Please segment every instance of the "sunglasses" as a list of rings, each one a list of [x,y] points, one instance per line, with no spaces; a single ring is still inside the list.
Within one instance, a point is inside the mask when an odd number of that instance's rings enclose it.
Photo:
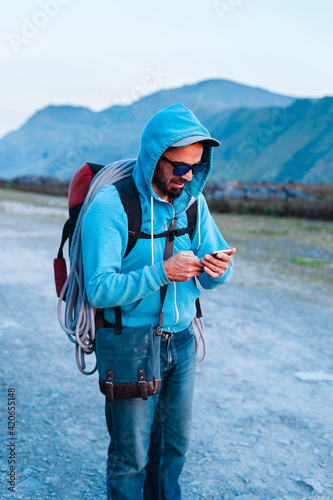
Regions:
[[[167,163],[173,167],[173,174],[177,176],[181,176],[184,175],[191,170],[192,170],[193,176],[197,174],[206,167],[208,163],[206,162],[200,162],[193,165],[189,165],[185,163],[175,162],[172,161],[163,155],[160,157],[167,162]]]

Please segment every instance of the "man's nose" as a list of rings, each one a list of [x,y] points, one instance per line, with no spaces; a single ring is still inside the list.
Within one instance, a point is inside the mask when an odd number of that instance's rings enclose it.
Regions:
[[[193,176],[193,173],[191,168],[187,173],[182,175],[182,178],[188,182],[190,182],[192,180]]]

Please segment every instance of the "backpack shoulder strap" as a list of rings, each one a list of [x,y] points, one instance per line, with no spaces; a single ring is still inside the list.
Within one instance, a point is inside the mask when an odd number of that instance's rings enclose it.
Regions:
[[[197,200],[195,200],[195,202],[190,206],[186,212],[188,224],[189,229],[190,228],[189,234],[191,241],[195,230],[197,222],[197,208],[198,210]]]
[[[188,225],[190,229],[189,235],[191,240],[192,240],[194,231],[196,227],[197,221],[197,215],[198,207],[197,200],[195,200],[195,201],[189,208],[186,213],[188,222]],[[196,318],[202,318],[202,312],[199,297],[198,297],[195,302],[196,306]],[[195,286],[197,286],[195,277],[193,277],[193,279]]]
[[[63,258],[63,248],[65,243],[69,237],[69,230],[70,220],[68,219],[64,225],[63,227],[61,243],[58,251],[57,258]]]
[[[118,192],[128,218],[128,243],[123,259],[128,255],[135,245],[137,240],[134,236],[135,234],[140,232],[142,221],[142,213],[140,200],[138,191],[132,176],[129,176],[122,180],[115,183],[114,185]]]

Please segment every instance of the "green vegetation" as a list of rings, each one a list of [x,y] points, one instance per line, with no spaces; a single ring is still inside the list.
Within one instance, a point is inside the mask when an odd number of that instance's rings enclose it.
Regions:
[[[260,233],[265,235],[268,236],[281,236],[286,235],[290,232],[287,230],[282,230],[280,231],[268,229],[262,229],[261,228]]]
[[[302,218],[281,217],[260,215],[245,214],[241,215],[233,213],[224,214],[213,212],[214,219],[223,234],[227,231],[228,235],[237,242],[258,240],[271,240],[271,237],[275,237],[274,240],[281,240],[280,244],[287,242],[292,242],[297,246],[308,245],[313,248],[324,247],[333,253],[333,224],[328,221],[313,220],[310,225],[308,219]]]
[[[267,285],[270,278],[270,286],[274,286],[274,280],[282,280],[285,284],[287,290],[302,290],[301,294],[314,293],[325,290],[327,297],[333,296],[333,224],[327,221],[313,220],[310,225],[308,219],[255,215],[224,214],[214,213],[214,219],[222,233],[229,246],[236,247],[237,251],[235,255],[235,281],[242,282],[242,269],[252,270],[252,282],[245,282],[250,286],[259,286],[263,281]]]
[[[213,213],[213,217],[229,246],[236,247],[237,251],[235,258],[236,264],[234,282],[258,287],[262,283],[274,287],[275,280],[283,281],[288,292],[302,289],[302,293],[310,293],[325,290],[327,297],[333,296],[333,226],[331,222],[320,220],[310,220],[303,218],[281,217],[275,216],[227,213],[229,214]],[[67,198],[10,189],[0,188],[0,211],[4,214],[1,204],[5,200],[42,206],[67,208]],[[249,270],[245,283],[241,270],[245,268]],[[61,223],[59,229],[59,241],[61,234]]]
[[[310,219],[333,220],[333,202],[321,196],[318,200],[300,199],[293,199],[285,200],[277,198],[268,199],[262,198],[251,200],[229,198],[223,197],[224,198],[207,200],[210,208],[214,211],[222,213],[227,213],[250,214],[258,215],[262,214],[271,216],[288,217],[305,217]]]
[[[320,228],[315,226],[303,226],[302,229],[308,231],[320,231]],[[328,228],[328,230],[329,232],[331,228]]]
[[[329,261],[324,259],[314,259],[299,257],[295,257],[290,260],[290,262],[303,266],[308,266],[312,267],[316,269],[320,266],[323,265],[328,265],[333,263],[333,261]]]
[[[13,188],[0,187],[0,201],[12,201],[19,202],[30,203],[41,206],[50,206],[62,208],[67,208],[67,198],[58,196],[53,196],[45,194],[19,190],[11,189]]]
[[[282,236],[288,234],[289,230],[282,230],[264,229],[266,228],[258,229],[249,229],[239,227],[233,228],[233,232],[240,233],[244,235],[251,234],[263,234],[267,236]]]

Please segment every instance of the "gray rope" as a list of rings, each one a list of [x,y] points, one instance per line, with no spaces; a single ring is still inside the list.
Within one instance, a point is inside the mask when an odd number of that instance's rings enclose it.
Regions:
[[[95,310],[88,302],[84,284],[84,279],[81,240],[81,232],[84,216],[96,195],[103,187],[113,184],[131,175],[135,164],[137,160],[132,159],[130,160],[124,160],[112,163],[103,168],[95,177],[91,185],[79,215],[71,244],[70,265],[70,270],[66,281],[60,295],[58,305],[58,316],[61,327],[67,335],[70,341],[76,344],[76,360],[78,368],[83,374],[88,375],[93,374],[97,368],[97,363],[93,370],[89,372],[85,371],[86,366],[85,361],[85,354],[89,355],[94,351],[95,329],[95,321],[94,323]],[[66,302],[64,318],[62,314],[62,308],[63,298],[66,293]]]
[[[200,365],[204,363],[206,359],[207,350],[206,343],[204,335],[204,325],[203,320],[204,319],[195,317],[192,322],[192,323],[194,330],[195,339],[196,355],[197,359],[198,357],[200,340],[202,341],[203,347],[203,352],[201,360],[196,362],[196,365]]]

